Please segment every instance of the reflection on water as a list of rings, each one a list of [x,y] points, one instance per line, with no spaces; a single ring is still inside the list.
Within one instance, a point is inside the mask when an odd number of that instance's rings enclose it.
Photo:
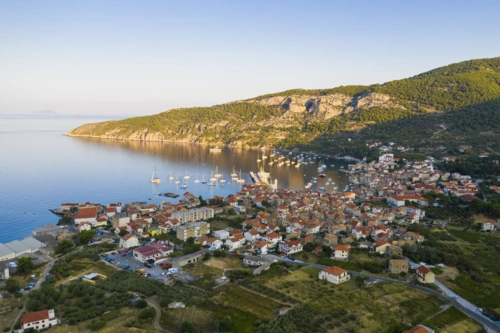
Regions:
[[[276,156],[270,156],[272,151],[266,151],[224,147],[220,153],[211,153],[208,146],[195,144],[108,140],[81,138],[74,138],[81,144],[93,147],[113,147],[120,150],[132,151],[134,154],[155,156],[160,161],[156,166],[158,176],[164,181],[158,187],[163,186],[169,182],[168,178],[171,174],[177,179],[181,180],[187,171],[190,176],[188,183],[192,184],[197,174],[199,180],[204,176],[207,181],[216,166],[227,181],[231,182],[230,174],[234,168],[237,174],[241,170],[242,176],[247,182],[251,181],[249,174],[250,171],[258,172],[261,168],[270,173],[273,180],[278,179],[278,186],[293,189],[304,189],[305,185],[314,177],[318,177],[319,173],[317,169],[320,163],[328,166],[323,172],[327,177],[317,179],[317,183],[312,185],[311,189],[323,187],[329,177],[335,185],[326,186],[326,190],[333,190],[333,186],[338,186],[341,191],[348,182],[348,177],[336,171],[343,165],[347,168],[347,161],[330,158],[326,159],[318,156],[315,160],[310,154],[310,162],[304,153],[304,159],[308,164],[301,163],[300,167],[285,164],[278,166],[279,162],[289,160],[296,161],[297,154],[290,155],[285,152],[276,152]],[[267,155],[267,159],[262,159],[263,155]],[[285,157],[280,159],[280,155]],[[273,164],[269,165],[272,160]]]

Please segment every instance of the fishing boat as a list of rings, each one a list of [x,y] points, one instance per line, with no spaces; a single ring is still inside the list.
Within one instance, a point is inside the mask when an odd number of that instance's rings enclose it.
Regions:
[[[157,184],[161,183],[161,179],[156,176],[156,166],[152,175],[151,182],[151,183],[156,184]]]
[[[320,187],[319,190],[325,191],[326,190],[325,187]]]
[[[217,145],[216,147],[212,148],[209,149],[210,152],[215,153],[221,152],[221,147],[220,149]]]
[[[173,180],[174,179],[174,175],[173,177],[172,172],[170,172],[169,180]]]
[[[235,171],[234,167],[233,166],[233,170],[231,174],[231,178],[237,178],[238,176],[238,175]]]
[[[338,187],[334,187],[335,192],[337,189],[338,191]]]
[[[208,186],[215,186],[216,185],[215,182],[212,182],[208,183]]]
[[[203,174],[201,183],[203,184],[207,184],[207,182],[204,177],[204,174]]]
[[[259,157],[257,160],[257,162],[261,162],[262,161]]]
[[[306,187],[304,188],[308,189],[312,187],[312,183],[310,182],[304,186]]]
[[[322,174],[319,175],[320,178],[325,178],[326,176],[326,175],[322,173]]]
[[[190,179],[190,175],[189,177],[188,173],[186,169],[186,176],[185,174],[184,179]]]
[[[187,182],[186,178],[184,184],[179,187],[182,189],[186,189],[188,187]]]
[[[196,173],[196,180],[195,178],[194,183],[199,183],[200,181],[199,179],[198,181],[197,175]]]

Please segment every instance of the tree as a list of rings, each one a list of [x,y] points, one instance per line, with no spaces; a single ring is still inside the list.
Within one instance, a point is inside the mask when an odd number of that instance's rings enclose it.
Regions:
[[[236,212],[234,208],[230,208],[227,210],[227,214],[230,215],[236,215]]]
[[[57,224],[60,225],[68,225],[72,222],[73,218],[69,216],[63,216],[63,217],[59,219]]]
[[[193,333],[195,332],[195,328],[193,323],[189,321],[183,321],[180,329],[182,333]]]
[[[219,320],[219,331],[222,332],[231,332],[232,330],[232,320],[230,316],[227,316]]]
[[[127,234],[128,234],[128,231],[125,229],[122,230],[120,230],[119,235],[121,237],[122,237]]]
[[[6,288],[8,292],[13,293],[17,292],[20,288],[19,289],[19,284],[17,280],[12,279],[8,279],[6,282],[7,288]]]
[[[270,205],[269,201],[265,200],[262,200],[261,203],[262,206],[267,208],[271,206]]]
[[[80,232],[78,236],[78,241],[79,239],[80,244],[87,244],[93,239],[95,235],[95,231],[93,230],[86,230],[81,232]]]
[[[67,253],[70,249],[74,247],[74,245],[72,241],[70,240],[61,240],[57,245],[56,250],[55,250],[57,254],[62,254]]]
[[[19,257],[18,263],[17,270],[22,273],[29,273],[33,270],[35,266],[33,262],[31,257],[21,257],[20,259]]]
[[[147,301],[144,299],[140,299],[135,303],[135,307],[142,309],[146,308],[147,306]]]

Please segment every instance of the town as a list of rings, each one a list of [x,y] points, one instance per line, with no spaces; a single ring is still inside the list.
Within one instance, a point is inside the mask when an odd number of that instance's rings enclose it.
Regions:
[[[259,318],[261,325],[251,329],[266,332],[266,326],[293,312],[307,312],[316,319],[314,331],[340,331],[435,332],[451,324],[438,321],[440,316],[456,317],[456,323],[466,320],[468,325],[492,331],[498,328],[499,316],[490,309],[482,309],[479,301],[467,299],[467,294],[451,287],[444,279],[470,269],[457,268],[461,263],[421,254],[441,236],[445,240],[456,240],[466,233],[454,227],[450,218],[435,218],[436,212],[450,210],[450,202],[456,201],[464,212],[481,190],[469,175],[441,171],[434,167],[434,158],[418,161],[402,160],[386,152],[377,161],[352,164],[344,171],[353,185],[353,191],[294,190],[249,184],[242,185],[240,191],[225,198],[217,196],[205,200],[186,191],[177,203],[163,202],[159,205],[145,202],[119,203],[63,203],[57,211],[63,225],[47,225],[33,231],[33,237],[0,246],[0,258],[4,263],[4,278],[7,282],[16,275],[25,256],[40,264],[49,263],[40,279],[33,275],[28,286],[19,291],[11,288],[14,293],[26,294],[46,280],[56,283],[67,283],[73,280],[99,286],[108,290],[116,270],[133,275],[137,283],[158,283],[164,288],[183,290],[192,284],[217,294],[218,290],[232,290],[231,284],[239,284],[242,292],[270,297],[275,308]],[[419,291],[434,311],[423,316],[406,316],[407,323],[363,329],[362,321],[356,319],[361,313],[352,312],[341,321],[321,316],[312,310],[303,308],[307,302],[302,295],[287,296],[282,288],[275,291],[264,283],[269,279],[292,285],[295,280],[287,276],[305,274],[316,281],[315,289],[340,295],[344,289],[331,289],[323,284],[338,288],[347,284],[366,289],[393,282],[400,292]],[[24,314],[16,324],[16,332],[33,329],[39,330],[63,324],[76,325],[75,316],[57,313],[54,308],[46,308]],[[75,256],[78,251],[100,263],[100,268],[78,276],[65,274],[63,263],[71,270],[70,261],[62,261],[69,256]],[[192,297],[170,297],[164,304],[149,298],[144,304],[156,309],[164,307],[178,311],[194,305]],[[474,222],[475,235],[487,235],[499,244],[495,232],[500,226],[494,218]],[[139,287],[128,302],[135,305],[152,295]],[[215,271],[205,267],[207,262],[222,265]],[[219,329],[237,327],[219,321]],[[498,185],[490,185],[490,190],[500,194]],[[180,326],[192,325],[191,321],[183,321]],[[163,330],[156,322],[156,329]],[[233,266],[222,264],[227,261]]]

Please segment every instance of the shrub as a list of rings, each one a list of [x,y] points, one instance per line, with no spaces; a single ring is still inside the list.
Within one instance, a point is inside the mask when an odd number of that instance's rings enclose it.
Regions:
[[[147,307],[147,301],[143,299],[138,300],[135,304],[135,308],[136,307],[140,309],[143,309]]]
[[[154,318],[156,314],[156,311],[152,308],[148,308],[143,310],[142,310],[138,317],[141,320],[149,320]]]
[[[104,321],[98,321],[93,323],[92,323],[87,327],[92,331],[97,331],[105,327],[106,326],[106,322]]]

